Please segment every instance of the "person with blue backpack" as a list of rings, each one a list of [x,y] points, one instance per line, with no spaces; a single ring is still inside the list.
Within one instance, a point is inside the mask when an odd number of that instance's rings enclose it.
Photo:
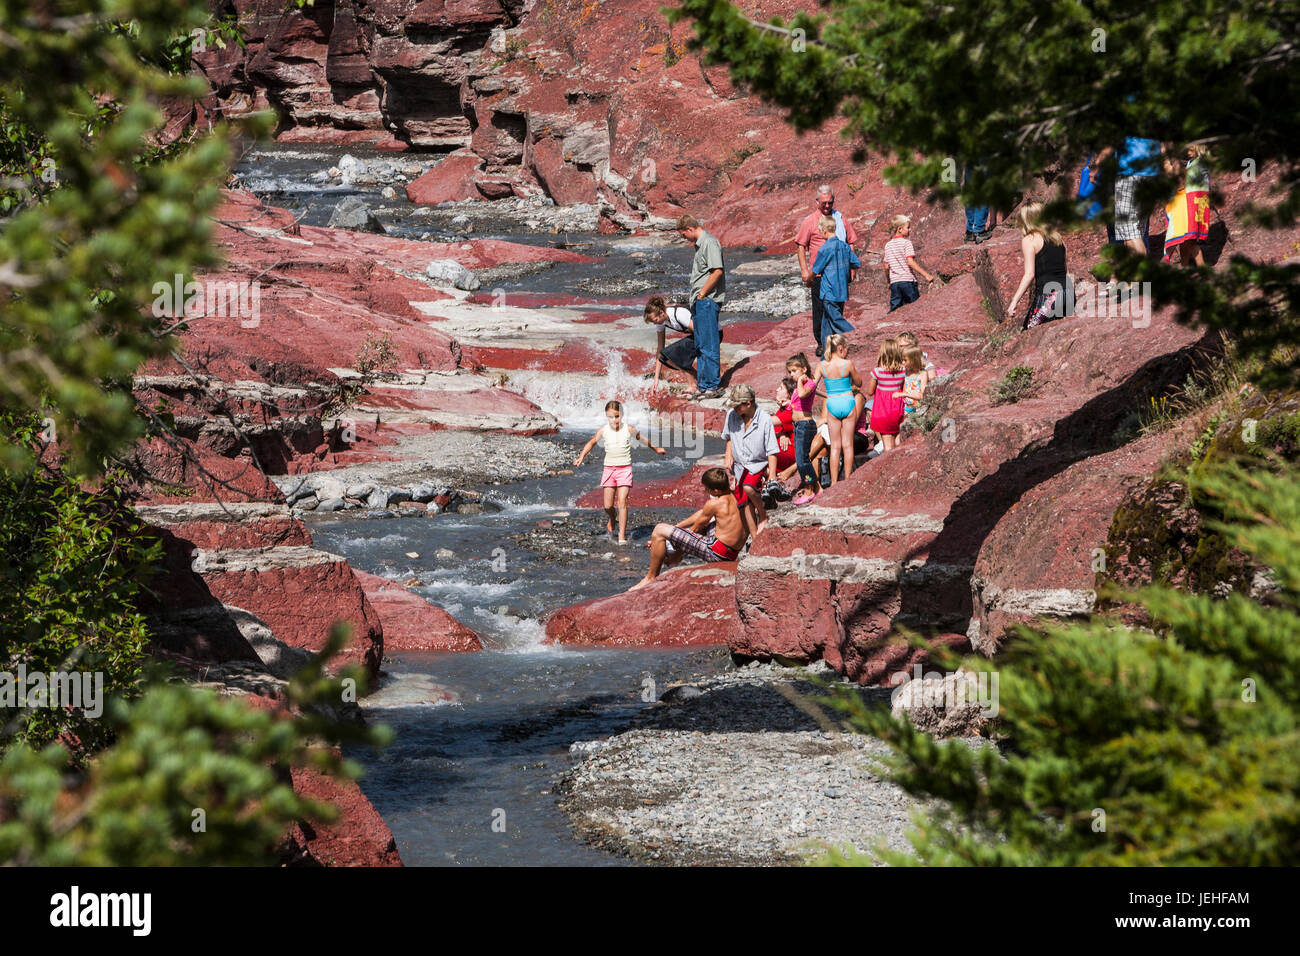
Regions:
[[[1080,183],[1076,193],[1078,201],[1076,208],[1078,213],[1090,221],[1096,220],[1101,214],[1104,207],[1102,202],[1094,196],[1100,183],[1091,168],[1094,154],[1089,152],[1080,171]],[[1113,224],[1106,222],[1106,229],[1109,243],[1114,241],[1114,233]]]

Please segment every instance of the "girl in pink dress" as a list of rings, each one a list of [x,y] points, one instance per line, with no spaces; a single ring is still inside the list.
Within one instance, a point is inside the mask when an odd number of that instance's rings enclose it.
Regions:
[[[869,429],[880,435],[885,451],[891,450],[897,445],[898,435],[904,414],[904,399],[903,388],[906,375],[904,358],[901,350],[894,339],[890,338],[883,342],[878,354],[877,365],[866,382],[865,394],[873,399]]]

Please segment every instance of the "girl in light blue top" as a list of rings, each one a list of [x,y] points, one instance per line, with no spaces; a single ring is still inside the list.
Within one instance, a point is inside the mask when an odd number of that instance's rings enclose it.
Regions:
[[[825,348],[826,359],[822,362],[815,377],[814,392],[821,379],[825,381],[827,393],[826,404],[830,454],[830,469],[832,485],[838,480],[840,461],[843,455],[845,479],[852,473],[854,461],[853,442],[855,424],[860,408],[855,390],[862,388],[862,380],[848,356],[849,343],[843,334],[833,334],[827,338]]]

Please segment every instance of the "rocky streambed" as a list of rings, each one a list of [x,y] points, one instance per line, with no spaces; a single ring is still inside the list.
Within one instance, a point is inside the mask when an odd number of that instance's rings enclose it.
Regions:
[[[883,777],[878,762],[888,748],[872,737],[849,732],[820,706],[832,684],[841,683],[830,667],[790,668],[753,662],[745,667],[660,690],[659,702],[639,713],[630,729],[608,738],[575,742],[571,749],[577,763],[558,784],[563,806],[582,838],[638,861],[661,865],[787,865],[816,861],[832,850],[868,854],[878,847],[907,852],[912,815],[924,806]],[[889,707],[890,690],[844,685],[871,706]],[[969,746],[990,745],[974,737]]]

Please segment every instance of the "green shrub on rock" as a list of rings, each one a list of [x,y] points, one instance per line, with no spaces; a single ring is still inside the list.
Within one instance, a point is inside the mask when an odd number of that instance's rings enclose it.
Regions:
[[[358,768],[339,757],[326,741],[343,739],[382,745],[388,738],[386,731],[342,724],[324,715],[343,698],[346,677],[328,677],[323,663],[343,646],[347,629],[337,626],[323,655],[289,683],[289,701],[302,711],[291,718],[182,683],[154,685],[137,701],[111,700],[104,717],[115,740],[81,769],[70,772],[67,750],[56,744],[40,750],[15,744],[0,759],[0,865],[143,866],[180,865],[266,865],[278,862],[277,847],[290,824],[299,819],[333,820],[335,808],[301,797],[292,789],[288,769],[308,765],[337,776],[355,778]]]
[[[90,678],[104,696],[136,697],[141,689],[149,633],[137,602],[161,558],[161,544],[139,536],[142,525],[109,482],[96,492],[87,492],[57,471],[37,466],[25,476],[0,473],[0,672],[16,675],[20,667],[28,674],[62,672]],[[16,687],[7,694],[0,691],[0,748],[15,739],[40,747],[62,737],[81,754],[107,743],[107,724],[67,707],[27,706],[17,698],[24,690]],[[28,419],[15,430],[19,434],[38,426]]]
[[[994,405],[1017,402],[1031,397],[1038,391],[1039,383],[1035,381],[1034,368],[1027,366],[1019,365],[1010,369],[1003,378],[991,391],[991,400]]]
[[[966,666],[998,673],[998,728],[1005,747],[972,748],[960,741],[940,742],[884,712],[866,710],[846,695],[841,705],[855,726],[893,745],[892,778],[910,793],[940,801],[911,837],[916,857],[880,851],[889,862],[970,865],[1294,865],[1300,858],[1300,617],[1300,482],[1294,474],[1251,473],[1233,465],[1192,477],[1196,494],[1219,501],[1225,520],[1212,523],[1231,543],[1271,570],[1272,593],[1264,604],[1236,592],[1223,599],[1156,586],[1131,595],[1151,614],[1155,634],[1116,627],[1098,618],[1086,624],[1025,631],[993,662],[981,660]],[[830,862],[867,862],[836,854]]]

